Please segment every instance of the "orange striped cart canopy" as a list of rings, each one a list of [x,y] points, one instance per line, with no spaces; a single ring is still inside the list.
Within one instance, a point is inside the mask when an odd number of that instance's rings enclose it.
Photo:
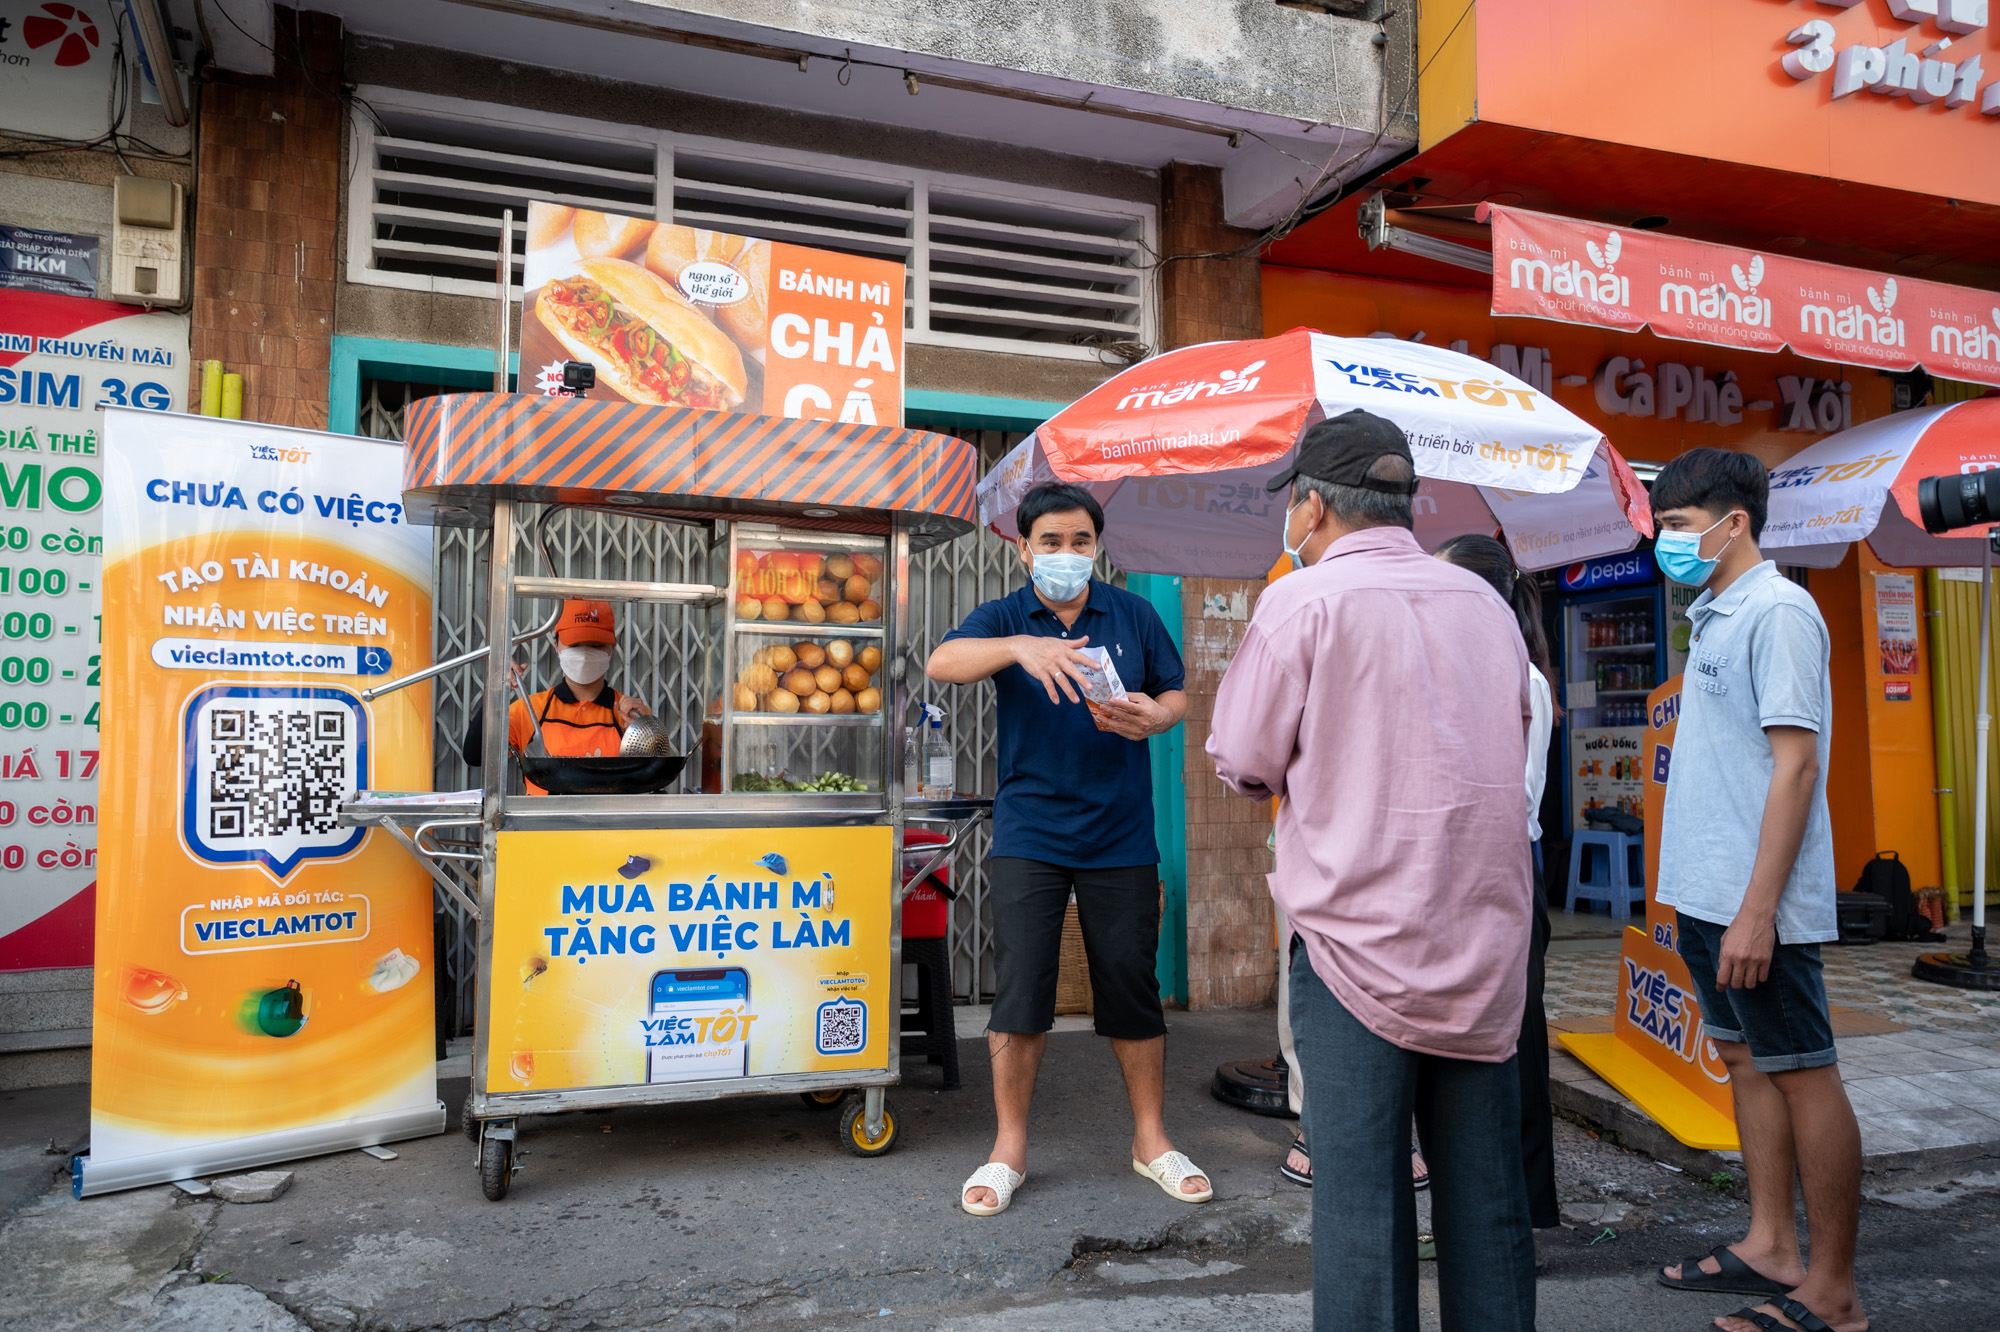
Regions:
[[[756,516],[800,526],[884,532],[896,525],[911,533],[912,549],[924,549],[970,531],[976,521],[977,452],[964,440],[920,430],[523,394],[468,393],[422,397],[410,405],[406,418],[405,505],[410,522],[454,526],[485,526],[495,496],[535,502],[609,506],[680,517]]]

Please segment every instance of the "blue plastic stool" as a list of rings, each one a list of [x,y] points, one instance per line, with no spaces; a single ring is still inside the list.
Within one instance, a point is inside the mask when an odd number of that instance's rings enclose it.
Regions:
[[[1572,834],[1566,914],[1573,914],[1578,900],[1607,902],[1615,920],[1630,919],[1631,906],[1645,901],[1643,861],[1644,839],[1615,831],[1590,828]],[[1592,873],[1588,880],[1583,877],[1586,865]]]

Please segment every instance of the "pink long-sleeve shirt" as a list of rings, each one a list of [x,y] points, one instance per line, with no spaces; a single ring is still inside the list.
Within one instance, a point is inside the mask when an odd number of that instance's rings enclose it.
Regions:
[[[1281,796],[1271,892],[1307,950],[1315,974],[1368,1030],[1404,1049],[1494,1063],[1514,1054],[1522,1020],[1532,904],[1522,777],[1531,700],[1525,648],[1513,614],[1483,579],[1426,554],[1406,529],[1373,527],[1338,539],[1314,565],[1280,579],[1262,594],[1243,643],[1218,690],[1207,749],[1224,784],[1247,797]]]

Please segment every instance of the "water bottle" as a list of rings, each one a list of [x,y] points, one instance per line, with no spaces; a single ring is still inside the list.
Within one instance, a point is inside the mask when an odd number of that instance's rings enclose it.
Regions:
[[[923,755],[924,759],[923,797],[928,800],[939,801],[952,799],[955,793],[956,758],[942,729],[943,710],[934,704],[926,704],[924,710],[929,723],[924,729]]]
[[[905,799],[921,799],[924,773],[922,747],[923,728],[919,726],[905,727],[905,740],[903,764],[903,787]]]

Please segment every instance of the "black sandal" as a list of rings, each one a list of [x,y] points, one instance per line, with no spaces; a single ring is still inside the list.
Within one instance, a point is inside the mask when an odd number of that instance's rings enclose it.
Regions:
[[[1296,1136],[1279,1168],[1280,1174],[1285,1178],[1303,1187],[1311,1188],[1313,1184],[1310,1161],[1310,1153],[1303,1134]],[[1306,1158],[1307,1164],[1305,1171],[1295,1170],[1290,1164],[1290,1157],[1293,1151]]]
[[[1789,1326],[1774,1317],[1747,1306],[1725,1316],[1750,1322],[1765,1332],[1833,1332],[1829,1325],[1796,1299],[1781,1298],[1771,1301],[1795,1327]]]
[[[1421,1175],[1413,1175],[1412,1188],[1417,1191],[1427,1190],[1431,1182],[1429,1169],[1426,1162],[1426,1168]],[[1413,1161],[1420,1158],[1420,1148],[1414,1146],[1410,1149]]]
[[[1715,1293],[1729,1293],[1763,1296],[1787,1296],[1793,1287],[1757,1272],[1731,1251],[1727,1245],[1719,1245],[1707,1255],[1693,1256],[1682,1260],[1680,1279],[1668,1278],[1663,1268],[1655,1275],[1658,1283],[1671,1289]],[[1713,1257],[1718,1262],[1720,1270],[1713,1274],[1702,1271],[1699,1265],[1704,1257]]]

